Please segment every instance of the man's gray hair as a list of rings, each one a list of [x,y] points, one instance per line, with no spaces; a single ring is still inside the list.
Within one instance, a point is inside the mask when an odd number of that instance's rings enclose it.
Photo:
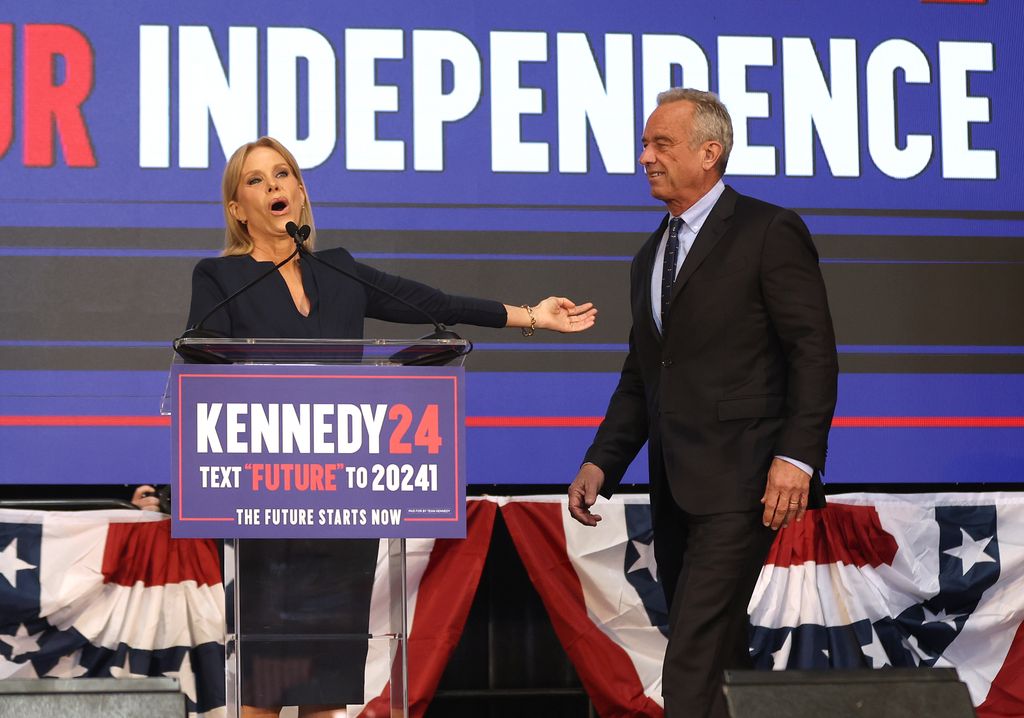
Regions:
[[[707,141],[715,141],[722,145],[722,154],[716,166],[720,174],[724,175],[733,144],[733,129],[729,113],[717,94],[688,88],[672,88],[657,95],[657,106],[680,101],[689,101],[694,105],[692,146],[695,147]]]

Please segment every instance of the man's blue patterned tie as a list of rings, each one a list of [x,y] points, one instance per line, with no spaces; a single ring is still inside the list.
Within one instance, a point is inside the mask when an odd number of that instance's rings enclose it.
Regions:
[[[666,324],[673,286],[676,274],[676,266],[679,249],[679,231],[682,225],[682,218],[672,218],[669,224],[669,234],[664,255],[661,295],[661,310],[662,332],[666,331]]]

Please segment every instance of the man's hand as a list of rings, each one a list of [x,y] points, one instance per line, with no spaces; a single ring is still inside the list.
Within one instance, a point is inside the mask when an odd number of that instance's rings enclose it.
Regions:
[[[582,466],[568,489],[568,509],[572,517],[579,522],[587,526],[596,526],[602,517],[597,514],[592,514],[589,509],[593,506],[604,481],[604,471],[592,463],[587,463]]]
[[[791,520],[801,521],[806,510],[811,476],[794,465],[777,457],[771,463],[768,474],[766,490],[761,500],[764,505],[763,523],[774,530],[788,526]]]
[[[131,499],[131,503],[141,510],[146,511],[159,511],[159,500],[156,495],[156,490],[153,486],[147,485],[143,485],[136,488]]]

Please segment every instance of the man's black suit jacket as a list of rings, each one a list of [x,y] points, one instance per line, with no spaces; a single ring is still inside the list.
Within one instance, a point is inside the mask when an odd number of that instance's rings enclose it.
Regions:
[[[838,373],[834,333],[816,251],[807,228],[796,213],[739,194],[728,186],[705,221],[677,275],[663,338],[652,319],[650,282],[653,262],[669,216],[636,254],[631,269],[632,326],[628,354],[604,419],[585,458],[605,471],[602,494],[610,496],[643,443],[648,440],[652,498],[657,501],[667,486],[679,507],[690,513],[705,514],[758,509],[766,484],[767,471],[774,455],[791,457],[822,471],[825,461],[827,437],[835,405]],[[825,502],[817,471],[811,485],[809,508],[818,508]]]

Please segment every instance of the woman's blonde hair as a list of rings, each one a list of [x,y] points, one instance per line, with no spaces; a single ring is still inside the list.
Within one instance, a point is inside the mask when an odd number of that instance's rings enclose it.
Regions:
[[[243,166],[249,153],[259,147],[266,147],[279,153],[284,159],[299,184],[305,189],[305,185],[297,162],[291,152],[277,140],[271,137],[264,136],[253,142],[244,144],[235,151],[227,162],[222,179],[222,201],[225,220],[225,244],[222,256],[245,255],[252,252],[254,244],[245,224],[234,218],[229,210],[230,203],[237,200],[236,194],[242,175]],[[316,235],[310,200],[307,193],[305,202],[300,214],[299,225],[309,225],[311,232],[304,246],[312,250]]]

